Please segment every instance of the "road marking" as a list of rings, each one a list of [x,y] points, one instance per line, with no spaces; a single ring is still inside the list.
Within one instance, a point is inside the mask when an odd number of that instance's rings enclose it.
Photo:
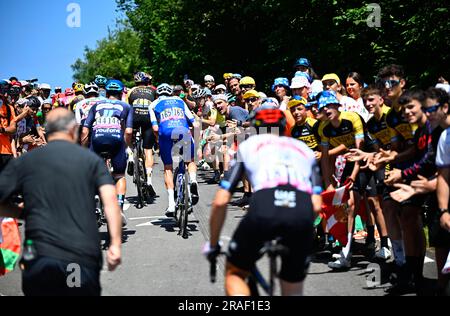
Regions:
[[[127,211],[131,206],[131,204],[124,204],[123,209],[125,211]]]
[[[150,219],[163,219],[166,217],[162,216],[150,216],[148,217],[143,217],[129,218],[129,220],[135,220]]]
[[[434,263],[435,261],[430,258],[426,256],[424,261],[425,265],[427,263]]]

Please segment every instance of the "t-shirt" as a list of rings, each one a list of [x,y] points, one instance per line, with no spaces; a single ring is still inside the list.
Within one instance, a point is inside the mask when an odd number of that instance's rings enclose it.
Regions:
[[[364,122],[368,122],[369,120],[372,116],[367,110],[364,105],[362,98],[355,100],[346,96],[345,96],[341,99],[340,104],[342,105],[341,110],[347,112],[354,112],[359,114],[364,120]]]
[[[7,128],[9,127],[11,121],[15,120],[16,116],[13,107],[9,106],[9,110],[8,112],[7,105],[2,103],[4,102],[0,100],[0,127]],[[5,155],[11,155],[13,154],[11,144],[11,138],[10,134],[0,133],[0,154]],[[9,119],[8,121],[8,117],[9,115]]]
[[[237,120],[239,122],[243,122],[247,121],[249,114],[250,113],[246,110],[240,107],[236,107],[230,106],[229,109],[229,119],[233,120]]]
[[[374,115],[367,123],[367,130],[372,140],[373,138],[373,143],[385,149],[388,149],[391,143],[391,142],[395,142],[399,140],[399,136],[396,131],[388,127],[386,120],[386,117],[390,110],[390,107],[383,105],[382,110],[382,117],[378,121]]]
[[[23,215],[26,222],[25,231],[26,240],[32,240],[36,246],[38,255],[50,257],[96,268],[101,268],[102,262],[100,241],[95,212],[95,196],[98,189],[105,184],[113,185],[114,182],[103,161],[93,153],[77,145],[64,141],[52,141],[47,146],[39,148],[10,162],[0,175],[0,202],[4,202],[15,193],[19,193],[23,195],[26,208]]]
[[[342,112],[339,118],[340,124],[336,129],[331,123],[331,121],[325,121],[320,123],[319,130],[319,135],[321,139],[321,145],[326,147],[330,146],[333,148],[337,147],[341,144],[343,144],[348,148],[354,148],[356,144],[356,139],[364,139],[365,136],[364,129],[361,117],[357,113],[351,112]]]
[[[436,164],[438,168],[450,168],[450,128],[449,128],[443,132],[441,136],[438,144],[437,155]]]

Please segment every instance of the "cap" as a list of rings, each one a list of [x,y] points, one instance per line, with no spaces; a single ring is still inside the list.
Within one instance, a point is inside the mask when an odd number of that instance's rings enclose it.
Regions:
[[[242,85],[256,85],[256,83],[254,79],[252,77],[246,76],[241,79],[239,84]]]
[[[233,75],[233,73],[224,73],[223,76],[224,79],[227,80],[225,79],[230,79]]]
[[[228,102],[228,98],[227,95],[223,94],[217,94],[219,95],[214,95],[213,98],[213,102],[215,102],[219,100],[224,100],[222,101]]]
[[[46,83],[43,83],[39,85],[39,88],[42,90],[51,90],[51,86],[50,85]]]
[[[318,108],[319,110],[331,104],[335,104],[339,105],[340,104],[334,91],[322,91],[318,96]]]
[[[298,96],[297,95],[290,99],[287,106],[289,110],[290,109],[300,104],[306,106],[308,102],[304,97]]]
[[[311,68],[311,64],[309,60],[306,58],[299,58],[294,65],[294,67],[305,66],[303,67]]]
[[[308,73],[304,72],[298,71],[295,73],[295,77],[305,77],[311,84],[313,81],[313,79]]]
[[[207,82],[215,82],[215,81],[214,77],[210,75],[206,75],[204,78],[204,81]]]
[[[337,74],[333,73],[328,74],[324,75],[323,79],[322,77],[322,83],[323,81],[334,80],[340,85],[341,83],[340,79]]]
[[[175,85],[173,90],[176,91],[182,91],[183,89],[184,88],[180,85]]]
[[[222,84],[220,84],[214,88],[214,91],[220,90],[221,89],[225,91],[226,91],[226,86]]]
[[[272,90],[275,91],[275,87],[280,85],[286,87],[284,88],[289,88],[289,80],[287,78],[279,77],[281,78],[277,78],[274,80],[274,84],[272,86]]]
[[[259,97],[263,99],[263,98],[267,98],[267,95],[263,92],[259,92],[258,95],[259,93]]]
[[[242,75],[237,73],[236,73],[232,74],[232,75],[230,79],[235,78],[239,80],[242,78]]]
[[[292,79],[290,88],[292,89],[296,89],[306,87],[309,89],[311,88],[310,82],[306,79],[308,78],[301,76],[303,77],[295,77]]]
[[[246,92],[243,97],[245,99],[254,98],[252,97],[260,98],[260,96],[258,92],[254,90],[250,90]]]

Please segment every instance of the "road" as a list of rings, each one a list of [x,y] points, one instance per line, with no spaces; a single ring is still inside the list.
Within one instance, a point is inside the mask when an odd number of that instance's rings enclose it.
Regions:
[[[172,219],[163,216],[167,205],[167,194],[164,188],[162,162],[155,164],[153,182],[158,196],[153,203],[142,209],[136,209],[135,202],[136,190],[130,179],[127,192],[126,214],[129,220],[124,234],[123,255],[123,263],[117,271],[113,272],[102,271],[101,280],[103,290],[102,295],[110,296],[223,296],[223,260],[219,262],[218,279],[214,285],[209,282],[209,264],[201,254],[201,250],[208,237],[209,226],[208,221],[212,200],[218,185],[208,184],[213,175],[209,172],[199,172],[200,201],[189,221],[190,235],[186,241],[180,237]],[[366,281],[368,261],[361,255],[354,255],[352,269],[344,272],[333,272],[327,267],[328,257],[316,255],[313,259],[305,285],[305,294],[309,296],[323,295],[328,296],[379,296],[386,295],[383,288],[368,289]],[[20,270],[15,271],[0,279],[0,295],[22,295]],[[245,214],[241,208],[230,207],[222,234],[225,242],[231,237],[234,229]],[[435,283],[436,270],[432,252],[429,251],[425,266],[425,276],[430,284]],[[263,258],[259,266],[263,274],[267,269],[267,259]],[[103,241],[106,236],[104,229],[101,232]],[[242,193],[238,193],[234,198],[239,198]]]

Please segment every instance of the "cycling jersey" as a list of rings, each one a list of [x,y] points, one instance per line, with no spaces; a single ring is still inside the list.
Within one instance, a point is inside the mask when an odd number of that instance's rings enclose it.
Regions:
[[[397,111],[392,107],[386,115],[386,122],[389,128],[395,130],[398,134],[400,136],[406,141],[411,141],[414,135],[414,131],[417,129],[417,125],[411,125],[403,116],[401,111]]]
[[[354,148],[356,144],[356,140],[360,139],[364,139],[365,135],[364,133],[364,129],[361,117],[357,113],[351,112],[341,112],[339,117],[340,125],[336,128],[332,125],[330,121],[321,122],[319,128],[319,135],[321,139],[321,145],[325,147],[331,146],[333,148],[337,147],[343,143],[347,148]]]
[[[368,133],[373,140],[373,144],[377,144],[384,149],[388,149],[389,145],[393,142],[399,141],[399,135],[396,130],[389,128],[388,123],[387,125],[386,119],[387,115],[391,109],[391,108],[383,104],[382,111],[382,116],[380,120],[376,120],[375,116],[370,119],[367,124]]]
[[[82,95],[78,95],[70,101],[69,106],[69,110],[73,111],[74,112],[75,112],[76,106],[76,104],[84,100],[86,98]]]
[[[305,192],[309,194],[315,193],[320,195],[321,185],[321,179],[315,157],[314,152],[304,143],[289,137],[280,137],[269,134],[254,135],[240,145],[237,156],[237,160],[233,162],[235,164],[225,180],[221,182],[221,187],[233,193],[244,172],[248,177],[255,192],[265,189],[275,188],[281,186],[289,185],[299,191]]]
[[[132,88],[129,92],[127,96],[127,103],[131,105],[133,109],[134,113],[134,123],[150,123],[149,108],[151,104],[155,99],[155,94],[154,90],[150,87],[146,86],[139,86]]]
[[[314,119],[308,117],[303,125],[295,125],[291,130],[291,136],[294,138],[304,142],[309,148],[315,151],[318,149],[319,141],[317,137],[318,127],[319,129],[320,122]]]
[[[99,97],[95,98],[91,98],[85,99],[77,103],[75,107],[75,112],[76,120],[78,124],[83,125],[89,114],[89,112],[93,105],[99,102],[106,100],[106,99],[102,97]]]
[[[185,158],[194,158],[194,143],[189,130],[189,123],[193,124],[195,119],[188,107],[180,97],[169,97],[161,96],[158,100],[154,101],[150,107],[150,115],[152,126],[159,126],[159,139],[161,159],[165,165],[172,165],[172,151],[173,145],[181,139],[188,140],[190,141],[190,155],[185,145],[186,150],[184,152]]]
[[[449,168],[450,166],[450,128],[449,128],[443,132],[441,136],[438,144],[437,155],[436,164],[438,168]]]

